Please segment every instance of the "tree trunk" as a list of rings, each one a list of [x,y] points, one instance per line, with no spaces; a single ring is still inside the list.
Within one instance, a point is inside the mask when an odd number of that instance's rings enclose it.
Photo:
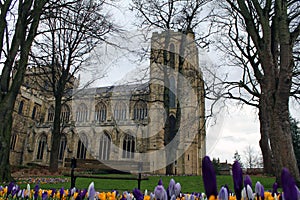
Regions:
[[[55,114],[54,118],[52,134],[51,139],[51,148],[50,159],[49,170],[52,172],[57,172],[58,170],[58,158],[59,150],[61,135],[61,119],[60,121],[61,113],[61,106],[62,108],[61,102],[62,98],[60,95],[55,97]]]
[[[0,107],[0,158],[0,182],[9,182],[13,180],[11,173],[9,161],[10,147],[11,130],[12,124],[12,110],[14,109],[9,109],[5,102],[1,102]]]

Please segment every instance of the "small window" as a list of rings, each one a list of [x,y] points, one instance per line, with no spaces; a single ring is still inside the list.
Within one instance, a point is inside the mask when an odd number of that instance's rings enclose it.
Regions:
[[[59,152],[58,156],[58,160],[62,161],[64,159],[65,147],[66,149],[67,140],[65,136],[63,135],[60,140]]]
[[[134,109],[134,120],[142,120],[146,118],[147,118],[148,114],[147,105],[144,101],[139,101],[135,104]]]
[[[66,123],[68,123],[70,118],[70,111],[69,107],[65,104],[63,106],[62,104],[61,115],[61,122]]]
[[[16,143],[17,139],[17,135],[16,134],[12,134],[11,139],[10,148],[11,150],[15,150]]]
[[[23,100],[19,103],[18,114],[22,115],[20,114],[23,114],[24,101]]]
[[[114,119],[117,120],[125,120],[126,118],[126,112],[127,112],[125,103],[119,102],[115,105],[114,112]]]
[[[45,135],[41,136],[41,137],[38,144],[37,158],[38,160],[42,160],[43,159],[44,151],[46,147],[47,139]]]
[[[38,107],[34,106],[32,112],[32,116],[30,117],[34,120],[36,117],[37,108]]]
[[[83,122],[87,121],[88,115],[88,109],[86,105],[82,103],[82,105],[81,103],[77,109],[76,114],[76,121],[79,122]]]
[[[85,134],[82,134],[80,139],[79,140],[77,144],[77,158],[80,159],[84,159],[86,158],[87,144],[88,144],[87,142],[87,138]]]
[[[104,103],[98,103],[95,108],[95,121],[99,122],[107,120],[106,119],[107,111],[106,107]]]
[[[48,120],[46,121],[50,122],[53,122],[54,120],[54,108],[52,105],[48,110]]]
[[[103,160],[109,160],[110,150],[111,140],[108,134],[107,133],[103,133],[105,134],[102,134],[100,138],[99,153],[99,158]]]

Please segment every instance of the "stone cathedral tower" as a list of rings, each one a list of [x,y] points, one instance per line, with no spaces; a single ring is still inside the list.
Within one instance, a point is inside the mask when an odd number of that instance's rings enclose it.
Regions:
[[[204,118],[205,114],[204,101],[204,86],[202,76],[199,65],[198,51],[193,33],[188,33],[169,31],[161,33],[153,33],[151,41],[150,76],[150,101],[151,107],[149,114],[151,121],[149,133],[155,135],[150,141],[150,150],[164,149],[155,159],[157,164],[156,169],[160,169],[159,172],[169,174],[201,174],[201,161],[206,152],[205,141],[205,127]],[[164,168],[160,167],[167,166]]]

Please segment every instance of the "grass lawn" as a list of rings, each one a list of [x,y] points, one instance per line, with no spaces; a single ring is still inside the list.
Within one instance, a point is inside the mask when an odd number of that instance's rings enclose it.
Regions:
[[[201,176],[149,176],[149,180],[143,180],[141,183],[141,189],[143,192],[146,188],[149,192],[153,191],[159,180],[162,179],[164,185],[166,190],[168,185],[171,178],[180,183],[182,188],[182,192],[185,193],[200,192],[204,192],[204,188],[202,178]],[[133,180],[117,180],[99,179],[81,178],[77,178],[76,183],[76,187],[80,189],[87,188],[92,181],[93,181],[95,185],[95,189],[98,191],[110,191],[114,189],[118,190],[119,192],[126,191],[131,191],[135,188],[137,188],[137,181]],[[264,186],[265,190],[271,190],[272,186],[275,181],[275,177],[252,176],[253,190],[256,182],[259,181]],[[217,182],[218,190],[223,185],[227,184],[230,190],[233,190],[233,183],[232,176],[222,175],[224,176],[217,176]],[[64,187],[65,189],[70,188],[70,181],[65,183],[60,183],[52,184],[48,183],[39,185],[42,189],[46,189],[59,188]],[[20,184],[21,188],[25,188],[27,184]],[[31,184],[32,189],[36,184]]]

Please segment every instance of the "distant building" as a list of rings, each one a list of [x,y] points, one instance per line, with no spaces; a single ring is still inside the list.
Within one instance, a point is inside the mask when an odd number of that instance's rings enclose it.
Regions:
[[[59,155],[58,160],[62,168],[64,159],[74,157],[83,159],[92,158],[107,162],[119,160],[145,160],[151,163],[151,173],[166,174],[201,174],[201,161],[206,152],[205,143],[206,139],[204,119],[204,89],[202,75],[199,68],[198,51],[192,33],[185,34],[169,31],[171,32],[153,33],[151,44],[150,73],[150,81],[146,83],[133,85],[123,85],[85,89],[72,96],[72,100],[63,105],[61,116],[63,129],[59,147]],[[54,98],[50,95],[36,86],[28,77],[35,75],[38,68],[32,68],[28,72],[15,104],[13,127],[11,145],[10,161],[12,165],[25,165],[31,163],[43,165],[49,165],[51,149],[51,133],[54,117]],[[74,78],[72,85],[77,86],[79,81]],[[46,80],[43,87],[47,87]]]

